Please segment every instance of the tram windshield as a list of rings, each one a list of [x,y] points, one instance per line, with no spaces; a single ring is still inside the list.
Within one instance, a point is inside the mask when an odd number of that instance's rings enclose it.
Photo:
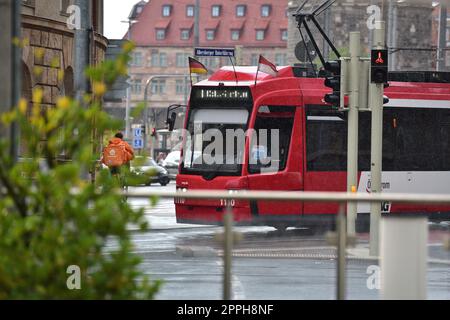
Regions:
[[[194,109],[189,118],[189,122],[187,128],[187,136],[185,142],[184,152],[183,171],[189,174],[200,174],[207,178],[213,179],[217,175],[239,175],[241,171],[245,147],[245,134],[249,117],[249,111],[246,109]]]

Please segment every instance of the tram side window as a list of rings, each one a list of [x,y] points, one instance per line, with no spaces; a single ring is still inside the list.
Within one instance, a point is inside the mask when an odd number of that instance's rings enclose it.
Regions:
[[[249,173],[261,173],[283,171],[286,167],[291,139],[295,113],[295,107],[287,106],[261,106],[258,111],[253,133],[251,140],[249,154]]]
[[[383,158],[382,171],[450,171],[450,109],[385,108],[383,120]],[[347,122],[336,114],[328,112],[325,106],[309,106],[307,110],[306,140],[307,144],[307,170],[312,171],[345,171],[347,158]],[[370,171],[371,147],[371,118],[370,113],[359,113],[359,156],[358,167],[360,171]]]
[[[441,148],[445,132],[440,125],[440,120],[442,116],[442,110],[436,109],[419,109],[411,108],[407,109],[393,108],[385,113],[384,122],[384,144],[391,143],[394,153],[391,161],[386,161],[383,156],[383,171],[436,171],[449,170],[449,166],[443,158],[443,154]]]
[[[335,113],[324,113],[313,107],[309,107],[307,114],[306,136],[307,154],[307,167],[308,171],[345,171],[347,167],[347,122]],[[327,108],[323,106],[318,106],[322,109]]]

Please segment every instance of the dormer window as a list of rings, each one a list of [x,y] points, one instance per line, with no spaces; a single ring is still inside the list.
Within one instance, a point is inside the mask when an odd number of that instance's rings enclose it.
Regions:
[[[271,6],[269,5],[262,5],[261,8],[261,17],[269,17],[271,12]]]
[[[219,17],[221,14],[221,6],[219,5],[213,5],[212,8],[212,17]]]
[[[231,40],[236,41],[240,39],[240,30],[231,30]]]
[[[257,30],[256,31],[256,40],[261,41],[265,39],[265,30],[261,29]]]
[[[192,5],[187,5],[186,8],[186,16],[189,17],[194,17],[195,15],[195,7]]]
[[[236,16],[239,17],[244,17],[246,14],[246,6],[244,5],[237,5],[236,8]]]
[[[215,38],[215,30],[206,30],[206,39],[209,40],[214,40]]]
[[[162,10],[162,15],[163,17],[167,17],[171,16],[172,10],[172,6],[170,5],[163,5]]]

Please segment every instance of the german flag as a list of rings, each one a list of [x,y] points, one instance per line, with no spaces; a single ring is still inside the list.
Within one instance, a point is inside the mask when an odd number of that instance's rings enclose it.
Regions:
[[[207,74],[208,72],[207,68],[201,63],[195,59],[191,57],[189,57],[189,63],[190,73],[201,74]]]

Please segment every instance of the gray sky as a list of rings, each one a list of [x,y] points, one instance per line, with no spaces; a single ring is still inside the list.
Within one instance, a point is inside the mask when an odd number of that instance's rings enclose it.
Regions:
[[[104,12],[105,20],[105,36],[110,39],[118,39],[122,38],[125,34],[128,27],[127,23],[121,23],[121,21],[127,20],[129,14],[132,8],[135,3],[139,2],[139,0],[104,0],[105,8]]]

